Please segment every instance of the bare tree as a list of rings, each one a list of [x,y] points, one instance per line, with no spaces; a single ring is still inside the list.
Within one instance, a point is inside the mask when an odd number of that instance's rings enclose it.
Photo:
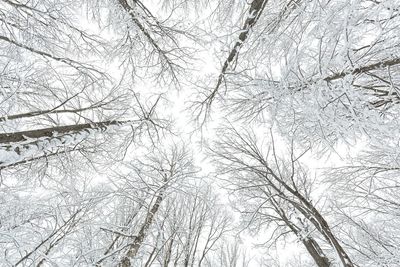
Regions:
[[[132,207],[140,207],[140,210],[132,210],[130,206],[125,204],[116,212],[122,215],[125,221],[122,232],[118,227],[114,230],[109,227],[102,227],[113,235],[111,243],[107,244],[107,248],[102,257],[97,261],[97,265],[110,260],[117,262],[122,266],[131,266],[131,260],[135,258],[144,245],[155,224],[158,220],[159,213],[163,208],[164,202],[174,198],[176,188],[186,180],[194,176],[196,171],[193,166],[189,152],[182,147],[174,146],[169,150],[157,149],[142,160],[138,159],[126,165],[131,171],[127,175],[118,174],[122,183],[117,183],[119,193],[124,200],[120,203],[132,203]],[[120,212],[127,209],[125,214]],[[112,179],[116,182],[119,180]]]
[[[390,0],[220,0],[206,1],[184,0],[145,1],[137,0],[93,0],[80,2],[69,0],[0,0],[0,249],[0,265],[25,266],[59,265],[64,266],[247,266],[252,263],[235,230],[268,237],[263,247],[269,250],[277,250],[287,242],[295,242],[303,249],[294,260],[283,263],[268,252],[262,256],[259,265],[315,265],[323,267],[341,265],[347,267],[380,265],[390,267],[399,265],[398,137],[400,133],[399,48],[400,2]],[[202,126],[212,116],[211,107],[217,106],[228,125],[210,136],[210,160],[217,164],[218,179],[203,176],[195,165],[208,165],[198,158],[202,152],[196,145],[197,129],[190,130],[184,113],[177,110],[194,92],[192,111]],[[312,178],[306,166],[308,153],[342,150],[342,145],[359,144],[369,143],[364,152],[352,151],[346,165]],[[258,132],[264,126],[278,131],[268,135],[269,141],[259,137]],[[190,131],[192,142],[175,144],[175,140]],[[240,213],[239,228],[231,212],[233,206]],[[183,92],[178,100],[172,99],[171,90]],[[196,71],[207,67],[207,77]],[[246,130],[234,128],[244,122]],[[220,125],[220,120],[214,120],[209,126]],[[213,53],[218,66],[208,57]]]
[[[227,179],[232,182],[235,191],[240,191],[243,195],[245,202],[242,213],[250,215],[250,224],[255,220],[260,225],[275,225],[275,240],[289,233],[295,234],[304,245],[318,266],[330,266],[332,261],[326,254],[319,240],[326,242],[336,253],[343,266],[354,266],[346,249],[336,235],[324,216],[314,204],[311,198],[311,183],[299,161],[304,152],[296,153],[292,145],[289,154],[289,160],[280,158],[276,150],[272,132],[270,145],[259,146],[263,143],[257,139],[254,133],[247,131],[239,131],[233,128],[220,132],[221,139],[214,142],[214,148],[209,149],[218,161],[221,172],[229,175]]]
[[[390,135],[390,131],[397,130],[392,126],[398,124],[398,73],[399,59],[395,51],[399,41],[395,32],[399,22],[399,6],[397,2],[359,0],[355,1],[268,1],[251,26],[250,32],[240,31],[246,37],[244,42],[232,42],[239,45],[240,51],[235,44],[230,57],[222,61],[229,64],[229,71],[221,72],[215,86],[200,99],[193,100],[201,107],[200,111],[209,110],[205,108],[215,96],[221,99],[221,111],[233,120],[256,120],[261,122],[279,124],[282,134],[289,135],[292,128],[296,128],[297,140],[307,145],[317,143],[330,148],[341,141],[352,142],[361,135],[371,136]],[[244,28],[240,25],[235,25],[227,29],[226,35],[235,36],[234,28]],[[264,1],[252,1],[249,5],[249,10],[254,5]],[[223,81],[225,87],[224,94],[218,89]]]
[[[338,220],[342,221],[348,227],[342,227],[341,232],[343,239],[351,249],[357,258],[357,262],[365,266],[373,266],[379,264],[383,266],[395,266],[399,263],[398,250],[396,244],[399,237],[397,230],[399,215],[398,209],[399,205],[398,197],[399,193],[398,178],[399,173],[398,146],[397,140],[383,144],[379,142],[370,146],[351,158],[350,164],[330,169],[326,174],[326,182],[332,184],[332,190],[341,196],[335,200],[335,208]]]
[[[49,138],[56,132],[62,135],[68,134],[70,139],[78,139],[71,146],[83,143],[82,133],[94,132],[98,129],[104,130],[110,126],[125,125],[140,129],[141,122],[154,120],[155,108],[159,98],[152,105],[147,107],[145,102],[148,97],[154,97],[155,92],[139,97],[139,90],[134,90],[132,75],[127,69],[145,68],[147,74],[165,77],[171,75],[173,81],[177,84],[177,72],[180,68],[180,61],[184,62],[189,57],[180,46],[178,37],[191,36],[175,21],[171,23],[168,16],[184,11],[176,2],[164,10],[165,19],[155,18],[152,10],[139,1],[89,1],[79,4],[68,1],[38,1],[23,3],[16,0],[5,0],[0,3],[0,44],[4,52],[0,62],[2,66],[0,74],[3,89],[0,96],[0,122],[2,129],[2,143],[7,144],[2,149],[9,159],[19,158],[1,166],[4,168],[56,153],[51,149],[48,153],[39,153],[32,155],[32,151],[24,151],[33,148],[44,150],[49,148],[42,143],[66,143],[60,138]],[[112,25],[108,25],[103,20],[105,6],[111,12],[106,16]],[[28,141],[21,136],[25,135],[31,140],[20,144],[15,142]],[[104,29],[112,29],[111,34],[105,34]],[[160,71],[152,71],[155,66],[160,66]],[[72,149],[63,149],[61,153],[67,153]],[[127,31],[121,32],[121,27]]]
[[[162,210],[159,210],[159,217],[158,222],[153,229],[153,234],[149,237],[146,248],[138,259],[142,259],[142,265],[147,266],[159,265],[164,266],[212,266],[218,262],[218,249],[223,243],[233,232],[234,227],[231,216],[224,208],[221,201],[207,181],[198,178],[194,180],[186,180],[191,185],[186,185],[184,191],[178,191],[174,198],[169,197],[166,201]]]
[[[208,262],[208,266],[213,266],[213,263],[225,267],[240,267],[240,266],[244,267],[251,266],[252,258],[248,257],[246,249],[242,247],[240,239],[236,237],[231,241],[229,243],[221,244],[219,250],[220,252],[219,259],[216,258],[215,261]]]
[[[251,50],[255,50],[259,47],[258,40],[263,35],[273,34],[283,26],[288,19],[289,21],[292,11],[301,5],[300,1],[291,0],[287,1],[254,0],[246,5],[234,9],[239,10],[241,9],[246,10],[239,16],[243,19],[240,20],[241,25],[233,25],[229,28],[224,25],[221,26],[229,32],[222,33],[225,35],[232,35],[232,45],[228,44],[228,49],[227,56],[223,55],[219,55],[222,59],[222,66],[215,85],[211,85],[211,90],[201,93],[201,100],[195,100],[194,108],[198,120],[203,116],[202,123],[204,123],[210,115],[212,103],[219,98],[224,98],[231,89],[229,77],[234,77],[243,73],[249,68],[244,66],[239,70],[235,70],[241,66],[242,60],[248,60],[245,56],[252,55]],[[233,13],[231,10],[235,3],[231,1],[225,2],[220,0],[217,8],[218,12],[216,20],[223,24],[228,24],[228,19],[218,21],[221,17],[225,18],[224,12],[229,17]],[[221,93],[223,85],[225,93]],[[260,34],[258,29],[262,29]],[[242,57],[239,59],[239,54]]]

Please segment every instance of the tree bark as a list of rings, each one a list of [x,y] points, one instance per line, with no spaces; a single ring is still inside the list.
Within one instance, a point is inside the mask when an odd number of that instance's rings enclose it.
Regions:
[[[25,131],[10,133],[4,133],[0,134],[0,144],[6,144],[25,141],[32,139],[48,137],[52,137],[56,134],[60,134],[75,133],[81,131],[93,129],[105,129],[112,125],[118,125],[125,124],[131,121],[104,121],[102,122],[98,122],[81,124],[58,126],[53,127],[34,130]]]
[[[257,22],[263,11],[268,1],[269,0],[253,0],[250,7],[248,14],[249,14],[244,23],[241,29],[241,33],[239,34],[238,39],[239,39],[229,53],[229,54],[223,65],[221,72],[218,78],[217,83],[214,89],[211,94],[207,97],[206,101],[211,103],[218,91],[222,83],[225,74],[229,68],[238,56],[240,49],[245,41],[246,41],[249,35],[251,30]]]
[[[332,266],[328,258],[324,255],[323,256],[322,250],[317,242],[312,238],[307,238],[309,239],[302,240],[302,242],[311,256],[314,260],[318,267],[328,267]]]
[[[140,229],[138,234],[130,245],[128,251],[124,257],[123,258],[119,265],[119,267],[130,267],[131,263],[130,259],[134,257],[135,257],[141,246],[144,240],[147,235],[147,232],[152,223],[157,212],[160,206],[163,199],[163,195],[165,190],[165,187],[161,187],[161,191],[157,197],[155,202],[148,213],[143,224]]]
[[[291,187],[285,182],[268,167],[267,168],[270,175],[292,195],[299,200],[300,203],[296,203],[295,201],[291,201],[295,208],[303,214],[316,228],[324,237],[331,245],[337,253],[344,267],[354,267],[354,265],[344,249],[340,244],[336,237],[332,232],[327,222],[324,218],[314,206],[311,202],[306,199],[300,192],[295,189]],[[278,188],[277,191],[283,193]],[[263,161],[264,164],[268,165]]]
[[[339,257],[344,267],[355,267],[348,255],[344,249],[340,244],[336,237],[332,232],[329,225],[325,219],[313,205],[301,195],[298,192],[298,197],[301,201],[306,207],[297,206],[296,209],[300,211],[316,228],[324,237],[331,245],[335,250]]]
[[[326,256],[316,240],[313,237],[309,236],[306,237],[302,236],[297,226],[296,226],[291,222],[282,208],[280,208],[278,203],[272,198],[271,203],[276,211],[285,223],[291,230],[301,241],[303,245],[304,245],[318,267],[328,267],[332,266],[330,261]]]

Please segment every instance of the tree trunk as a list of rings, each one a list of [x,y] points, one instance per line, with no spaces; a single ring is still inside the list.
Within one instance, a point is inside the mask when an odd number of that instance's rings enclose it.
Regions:
[[[165,186],[161,190],[160,194],[158,195],[154,204],[148,213],[142,226],[139,231],[138,235],[137,235],[132,243],[129,247],[128,251],[122,260],[119,265],[119,267],[129,267],[131,266],[130,259],[134,257],[135,257],[141,246],[144,240],[147,235],[147,232],[152,223],[154,219],[154,217],[158,210],[163,199],[163,194],[165,190]]]
[[[256,24],[266,5],[269,0],[253,0],[250,7],[248,15],[242,27],[237,41],[234,46],[231,50],[228,56],[223,65],[222,69],[218,78],[216,86],[210,95],[207,99],[211,102],[214,98],[220,87],[224,78],[224,76],[239,55],[239,51],[243,44],[247,39],[253,26]]]
[[[295,208],[305,216],[315,227],[324,237],[331,245],[337,253],[344,267],[354,267],[354,265],[349,257],[332,232],[327,222],[324,218],[314,206],[311,202],[306,199],[300,192],[292,188],[287,184],[283,181],[270,169],[269,170],[274,179],[280,184],[291,194],[298,199],[300,203],[294,202],[296,201],[291,201]],[[282,191],[278,189],[275,190],[282,193]]]
[[[298,197],[301,201],[306,207],[302,207],[298,204],[296,207],[316,228],[324,237],[331,245],[337,253],[344,267],[354,267],[354,265],[344,249],[340,244],[336,237],[332,232],[327,222],[324,218],[314,206],[306,199],[301,195],[297,193]]]
[[[318,267],[328,267],[332,266],[328,258],[323,254],[322,250],[317,242],[312,238],[308,238],[303,240],[302,241],[302,242],[311,256],[314,260]]]
[[[332,266],[330,261],[325,255],[318,243],[313,237],[309,236],[305,237],[301,235],[298,227],[292,223],[286,215],[285,211],[281,208],[280,207],[278,203],[272,198],[270,203],[274,206],[275,210],[286,224],[296,236],[298,236],[301,241],[318,267],[328,267]]]
[[[131,121],[102,121],[104,122],[99,122],[80,124],[72,125],[58,126],[47,128],[26,131],[10,133],[4,133],[0,134],[0,144],[7,144],[17,142],[28,141],[29,139],[56,137],[55,134],[60,135],[70,133],[74,133],[82,131],[88,131],[91,129],[105,129],[112,125],[118,125],[125,124]]]

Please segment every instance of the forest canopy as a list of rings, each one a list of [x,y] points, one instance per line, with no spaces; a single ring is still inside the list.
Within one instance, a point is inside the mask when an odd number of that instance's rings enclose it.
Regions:
[[[398,267],[400,263],[400,0],[82,0],[0,0],[0,266],[181,266],[358,267]]]

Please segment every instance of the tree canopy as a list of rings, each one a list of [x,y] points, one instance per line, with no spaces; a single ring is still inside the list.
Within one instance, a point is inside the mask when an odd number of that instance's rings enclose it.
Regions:
[[[343,267],[376,266],[394,267],[400,265],[400,82],[400,0],[394,0],[98,0],[0,0],[0,266],[7,266],[294,266]]]

